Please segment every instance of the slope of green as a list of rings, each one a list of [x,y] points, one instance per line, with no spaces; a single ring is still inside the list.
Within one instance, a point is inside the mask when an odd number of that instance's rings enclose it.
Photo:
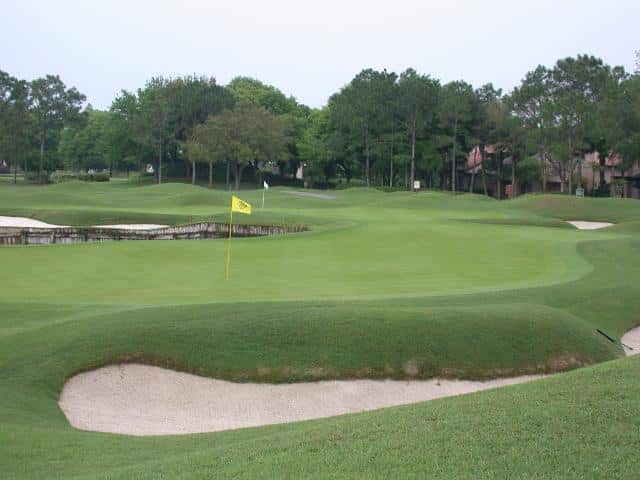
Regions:
[[[312,231],[290,236],[233,240],[231,280],[222,280],[226,241],[133,242],[0,248],[0,265],[4,280],[0,292],[0,457],[4,478],[169,478],[254,477],[607,478],[633,478],[638,466],[639,360],[617,360],[525,385],[453,399],[299,424],[179,437],[136,438],[76,431],[70,427],[55,403],[65,379],[80,371],[117,361],[141,361],[209,376],[242,381],[288,382],[332,378],[484,378],[565,370],[621,357],[621,349],[594,332],[597,327],[617,337],[640,322],[640,241],[636,237],[640,203],[603,199],[573,199],[556,196],[531,196],[504,203],[474,195],[387,193],[364,189],[318,192],[330,198],[299,196],[291,189],[270,189],[264,211],[260,209],[261,191],[242,191],[240,196],[254,204],[255,213],[243,222],[306,223]],[[170,223],[196,218],[226,218],[229,193],[177,184],[142,187],[74,183],[42,187],[0,186],[0,216],[25,212],[40,220],[89,225],[106,220]],[[615,221],[618,226],[588,233],[565,226],[566,219]]]

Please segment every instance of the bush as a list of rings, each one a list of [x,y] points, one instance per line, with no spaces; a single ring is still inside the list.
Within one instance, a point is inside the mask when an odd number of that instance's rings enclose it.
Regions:
[[[38,172],[36,171],[27,171],[24,175],[24,179],[26,182],[30,182],[37,183],[38,181]],[[44,183],[49,183],[49,172],[45,171],[42,172],[41,182]]]
[[[49,180],[53,183],[57,183],[74,180],[76,180],[80,177],[77,173],[69,171],[55,171],[49,176]]]
[[[156,183],[156,178],[154,174],[142,173],[132,173],[128,178],[128,183],[135,185],[150,185]]]
[[[78,179],[82,181],[99,182],[106,182],[110,180],[110,176],[106,173],[92,173],[90,174],[86,174],[80,175],[79,174]]]
[[[597,197],[610,197],[610,185],[605,183],[606,184],[600,185],[592,191],[592,196]]]

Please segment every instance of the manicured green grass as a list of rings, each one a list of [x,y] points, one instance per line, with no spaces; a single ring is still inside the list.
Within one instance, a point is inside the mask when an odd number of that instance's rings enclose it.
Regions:
[[[289,189],[270,189],[264,211],[260,209],[261,191],[242,191],[239,196],[254,204],[255,215],[236,218],[255,223],[305,223],[310,232],[283,237],[233,240],[231,280],[222,280],[226,241],[131,242],[0,248],[3,282],[0,292],[0,463],[5,478],[209,478],[213,477],[522,478],[634,478],[640,465],[637,459],[640,360],[616,360],[623,351],[594,332],[598,327],[617,337],[640,322],[640,242],[637,238],[640,203],[603,199],[572,199],[555,196],[531,196],[504,203],[474,195],[388,193],[364,189],[323,192],[336,198],[299,197]],[[214,377],[243,381],[287,382],[333,378],[483,378],[558,371],[601,362],[607,362],[530,384],[469,396],[318,421],[201,435],[139,438],[76,431],[68,425],[56,402],[65,379],[80,371],[122,360],[142,361]],[[54,223],[86,225],[109,222],[180,223],[191,218],[226,218],[229,193],[181,184],[136,187],[116,181],[111,184],[70,183],[43,187],[0,186],[0,215],[23,214]],[[576,231],[562,220],[614,220],[618,226],[598,232]]]

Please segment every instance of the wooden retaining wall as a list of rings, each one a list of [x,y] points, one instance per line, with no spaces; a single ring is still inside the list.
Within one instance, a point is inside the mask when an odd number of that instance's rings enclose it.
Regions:
[[[29,245],[62,244],[127,240],[186,240],[220,238],[228,237],[229,229],[228,224],[204,222],[200,223],[165,227],[149,230],[118,229],[94,227],[31,228],[0,228],[0,245]],[[305,226],[281,226],[247,225],[238,224],[232,226],[232,236],[237,237],[253,237],[275,235],[300,232],[307,230]]]

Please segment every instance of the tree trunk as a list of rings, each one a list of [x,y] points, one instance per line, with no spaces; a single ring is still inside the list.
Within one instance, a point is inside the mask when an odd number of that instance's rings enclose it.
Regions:
[[[192,185],[195,185],[196,183],[196,162],[194,161],[191,162],[192,166],[191,165],[192,173]]]
[[[407,166],[405,163],[404,170],[404,184],[405,188],[410,187],[408,188],[412,190],[413,188],[412,183],[411,185],[407,185],[408,179],[408,171]]]
[[[230,163],[228,160],[226,163],[226,186],[227,190],[230,190]]]
[[[17,171],[18,165],[17,160],[14,164],[14,184],[17,184]]]
[[[40,146],[40,158],[38,176],[38,183],[41,184],[42,182],[42,178],[44,162],[44,154],[45,144],[46,134],[46,130],[42,133],[41,137]]]
[[[369,151],[368,134],[365,140],[365,169],[366,183],[367,187],[370,187],[370,162]]]
[[[159,147],[158,168],[158,177],[157,175],[158,180],[158,184],[162,184],[162,164],[163,148],[163,144],[161,141]]]
[[[502,157],[500,153],[496,151],[495,153],[496,163],[496,197],[499,201],[502,199],[502,190],[501,186],[502,182],[501,175],[502,177]]]
[[[457,133],[457,128],[458,120],[456,116],[454,127],[453,143],[452,154],[452,159],[451,182],[451,190],[454,194],[456,191],[456,155]]]
[[[415,157],[416,135],[416,130],[415,119],[412,131],[411,148],[411,154],[410,177],[410,182],[409,187],[412,191],[414,187],[415,175]]]
[[[579,159],[578,162],[578,169],[577,171],[578,179],[577,179],[579,187],[583,187],[582,182],[582,160],[584,159]]]
[[[239,190],[240,189],[240,185],[242,173],[244,169],[244,167],[238,162],[236,162],[234,167],[234,180],[235,190]]]
[[[488,192],[486,178],[485,163],[486,165],[486,149],[484,145],[482,145],[481,148],[481,174],[483,190],[485,196],[488,196]]]
[[[394,176],[393,168],[393,158],[391,155],[390,159],[390,163],[389,176],[390,174],[389,180],[389,184],[390,188],[393,188],[393,174]]]
[[[606,156],[599,153],[599,188],[603,187],[605,183],[605,174],[606,160]]]
[[[208,184],[208,188],[211,189],[213,188],[213,162],[209,162],[209,171]]]
[[[511,179],[512,191],[511,199],[512,197],[512,199],[516,197],[517,196],[516,173],[516,159],[513,155],[512,158]]]

